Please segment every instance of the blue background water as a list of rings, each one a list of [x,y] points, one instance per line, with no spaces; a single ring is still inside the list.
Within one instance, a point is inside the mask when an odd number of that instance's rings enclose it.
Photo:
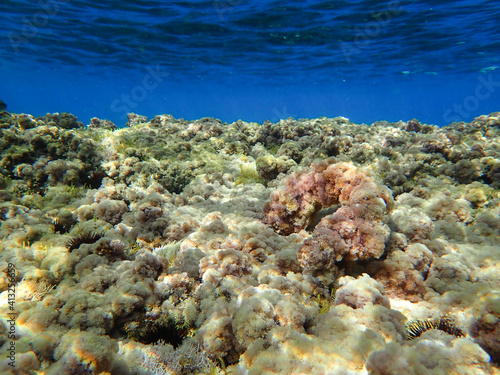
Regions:
[[[1,0],[0,95],[12,111],[42,115],[48,112],[73,112],[86,124],[92,116],[110,119],[121,127],[125,122],[125,113],[131,111],[149,116],[166,112],[189,120],[210,115],[230,122],[240,118],[249,121],[277,120],[288,117],[344,116],[356,122],[370,123],[377,120],[407,120],[415,117],[423,122],[443,125],[452,121],[469,120],[478,115],[500,110],[500,35],[500,1],[326,1],[214,0],[210,1],[68,0]]]

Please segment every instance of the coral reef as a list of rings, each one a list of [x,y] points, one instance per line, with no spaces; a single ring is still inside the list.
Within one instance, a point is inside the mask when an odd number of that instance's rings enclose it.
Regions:
[[[72,114],[50,114],[42,117],[0,112],[0,373],[5,374],[191,374],[195,373],[276,374],[494,374],[499,373],[500,193],[500,112],[440,128],[418,122],[355,124],[344,118],[290,119],[261,124],[238,121],[230,124],[211,118],[189,121],[162,114],[151,119],[130,113],[127,127],[117,130],[112,123],[94,117],[86,128]]]

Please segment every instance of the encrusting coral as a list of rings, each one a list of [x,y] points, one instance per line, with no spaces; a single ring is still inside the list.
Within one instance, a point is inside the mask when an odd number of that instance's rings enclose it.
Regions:
[[[326,164],[313,164],[313,170],[294,174],[285,181],[285,188],[272,193],[270,202],[264,208],[265,217],[264,222],[272,226],[282,234],[288,234],[305,229],[313,229],[312,238],[307,239],[297,255],[303,267],[309,270],[328,269],[344,258],[348,260],[365,260],[371,258],[378,258],[383,254],[386,242],[390,234],[390,229],[384,222],[384,217],[393,206],[393,198],[389,189],[379,184],[365,172],[348,163],[340,163]],[[321,209],[339,205],[335,212],[324,217],[316,224]]]

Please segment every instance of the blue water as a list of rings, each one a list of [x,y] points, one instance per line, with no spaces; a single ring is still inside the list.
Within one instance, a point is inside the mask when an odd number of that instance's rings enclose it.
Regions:
[[[0,99],[7,103],[10,111],[42,115],[48,112],[72,112],[85,123],[92,117],[108,118],[123,127],[128,111],[150,116],[166,113],[187,119],[213,116],[229,122],[239,119],[259,122],[290,117],[344,116],[356,122],[395,121],[416,118],[423,122],[441,125],[500,110],[500,1],[281,1],[259,0],[168,1],[110,0],[91,1],[75,0],[1,0],[0,47]]]

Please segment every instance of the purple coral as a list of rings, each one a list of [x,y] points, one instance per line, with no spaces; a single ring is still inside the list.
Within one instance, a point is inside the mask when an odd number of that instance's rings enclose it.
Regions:
[[[271,195],[271,200],[264,208],[265,217],[264,222],[272,226],[279,232],[286,235],[313,227],[321,209],[336,205],[341,205],[334,213],[324,217],[314,229],[312,237],[306,240],[299,251],[298,258],[304,268],[311,270],[333,268],[333,263],[344,258],[351,260],[378,258],[383,254],[390,230],[383,220],[386,213],[394,205],[390,189],[377,183],[374,179],[351,164],[342,162],[334,164],[313,164],[312,171],[292,174],[285,182],[285,189],[278,190]]]

